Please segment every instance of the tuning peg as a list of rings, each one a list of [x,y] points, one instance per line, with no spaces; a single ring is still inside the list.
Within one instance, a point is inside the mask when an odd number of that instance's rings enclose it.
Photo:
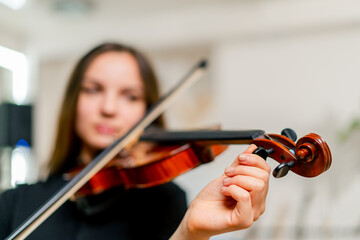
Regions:
[[[290,129],[291,128],[286,128],[281,131],[281,135],[282,135],[290,139],[294,142],[296,142],[297,138],[297,135],[294,130]]]
[[[259,147],[255,149],[253,153],[254,154],[255,154],[261,157],[262,157],[265,161],[267,157],[272,153],[273,153],[274,150],[272,148],[266,149],[263,148],[263,147]]]
[[[293,161],[289,161],[291,162],[283,162],[276,167],[273,172],[273,176],[276,178],[280,178],[286,176],[289,170],[294,166],[295,166],[295,162]]]

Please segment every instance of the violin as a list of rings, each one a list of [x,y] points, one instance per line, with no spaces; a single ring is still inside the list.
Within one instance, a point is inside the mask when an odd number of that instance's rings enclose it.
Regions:
[[[277,178],[284,177],[290,170],[298,175],[306,177],[315,177],[329,169],[332,159],[330,150],[327,144],[319,135],[312,133],[301,138],[295,143],[297,137],[295,132],[288,128],[283,130],[281,134],[266,134],[261,130],[231,131],[214,130],[188,131],[157,131],[143,134],[140,138],[140,142],[133,147],[130,151],[122,154],[97,173],[75,194],[73,199],[98,194],[114,187],[122,186],[126,189],[135,188],[145,188],[165,183],[186,172],[203,164],[211,162],[217,156],[227,149],[228,144],[255,144],[258,148],[253,152],[265,159],[269,157],[275,160],[280,164],[273,170],[273,176]],[[69,173],[68,176],[75,175],[78,169]]]

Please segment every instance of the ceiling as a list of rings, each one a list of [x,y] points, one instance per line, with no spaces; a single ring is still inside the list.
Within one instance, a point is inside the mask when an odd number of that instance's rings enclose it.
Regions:
[[[135,45],[140,45],[144,48],[160,48],[191,42],[192,36],[197,34],[198,29],[212,27],[207,25],[208,19],[212,17],[215,9],[231,7],[240,3],[244,7],[249,1],[225,0],[221,1],[213,0],[184,0],[180,1],[168,0],[154,0],[150,1],[142,0],[124,0],[120,1],[112,0],[28,0],[24,7],[16,11],[0,5],[0,31],[11,35],[25,43],[28,47],[35,48],[39,53],[41,57],[53,57],[70,53],[77,49],[87,49],[91,45],[106,40],[120,40],[126,42],[130,42]]]
[[[147,51],[156,51],[170,49],[178,49],[215,44],[257,36],[283,34],[305,31],[315,32],[330,27],[338,27],[349,26],[358,28],[360,21],[360,2],[356,0],[223,0],[129,0],[28,0],[25,6],[18,11],[12,10],[0,4],[0,42],[16,49],[34,52],[41,59],[56,59],[83,52],[101,42],[113,40],[131,44]]]

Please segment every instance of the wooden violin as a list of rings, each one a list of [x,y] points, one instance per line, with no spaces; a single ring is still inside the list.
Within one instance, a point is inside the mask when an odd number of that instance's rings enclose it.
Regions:
[[[308,177],[315,177],[327,170],[331,164],[331,153],[327,144],[319,135],[312,133],[305,136],[296,142],[296,133],[290,129],[284,129],[281,135],[277,134],[265,134],[263,130],[231,131],[214,130],[208,131],[157,131],[143,134],[140,138],[141,142],[137,144],[128,152],[122,154],[95,175],[76,193],[75,197],[82,197],[100,193],[114,187],[122,186],[126,189],[133,188],[143,188],[165,183],[182,174],[202,164],[210,162],[227,148],[228,144],[255,144],[258,148],[253,152],[265,159],[269,157],[280,163],[273,171],[273,175],[278,178],[286,175],[290,170],[301,176]],[[69,174],[74,175],[76,171]]]

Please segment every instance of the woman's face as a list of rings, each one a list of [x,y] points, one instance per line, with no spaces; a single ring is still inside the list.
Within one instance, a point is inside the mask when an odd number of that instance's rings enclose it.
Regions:
[[[96,57],[85,72],[78,99],[75,126],[76,131],[83,143],[83,150],[89,153],[106,148],[125,133],[140,120],[145,113],[146,109],[144,85],[140,73],[138,65],[134,57],[130,54],[126,52],[117,52],[113,51],[102,54]]]

